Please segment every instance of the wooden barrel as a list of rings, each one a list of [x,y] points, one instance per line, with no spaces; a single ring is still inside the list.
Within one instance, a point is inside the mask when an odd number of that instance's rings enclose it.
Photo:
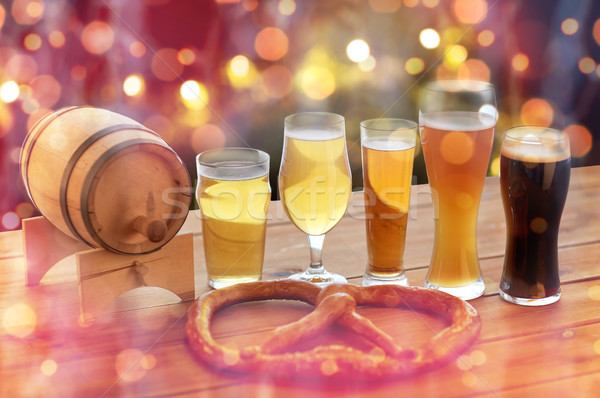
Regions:
[[[163,246],[177,233],[187,216],[191,199],[191,182],[186,168],[175,152],[155,133],[132,119],[107,110],[90,107],[68,107],[44,116],[30,130],[23,144],[20,161],[22,179],[33,203],[47,219],[66,234],[93,247],[100,247],[122,254],[135,254],[152,252]]]

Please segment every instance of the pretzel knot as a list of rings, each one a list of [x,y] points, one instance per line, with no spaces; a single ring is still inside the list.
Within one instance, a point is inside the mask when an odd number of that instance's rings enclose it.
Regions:
[[[350,285],[331,285],[322,289],[312,283],[287,280],[246,283],[210,292],[202,296],[193,304],[188,316],[186,333],[190,346],[200,359],[216,368],[241,372],[264,373],[279,377],[328,377],[362,379],[368,380],[404,376],[432,369],[456,358],[476,340],[481,328],[480,318],[475,309],[468,303],[443,292],[417,287],[407,287],[392,285],[361,287]],[[241,302],[267,299],[290,299],[299,300],[315,306],[312,312],[295,322],[275,328],[261,344],[249,346],[239,350],[218,344],[210,334],[210,322],[213,315],[219,308]],[[417,349],[406,348],[399,345],[370,321],[356,312],[356,305],[387,307],[406,307],[412,310],[439,314],[451,324]],[[298,342],[314,337],[334,323],[350,329],[378,347],[369,353],[350,347],[339,345],[319,346],[306,352],[285,352]]]

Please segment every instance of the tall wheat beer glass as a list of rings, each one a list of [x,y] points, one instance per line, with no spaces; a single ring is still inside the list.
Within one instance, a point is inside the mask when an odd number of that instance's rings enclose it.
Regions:
[[[522,305],[536,306],[550,304],[560,299],[560,287],[558,263],[558,237],[560,220],[567,196],[570,177],[570,150],[568,136],[560,131],[541,127],[517,127],[505,131],[501,153],[500,176],[501,191],[506,216],[507,238],[504,267],[500,287],[500,296],[510,302]]]
[[[421,142],[433,199],[435,228],[433,253],[425,283],[426,287],[441,290],[464,299],[472,299],[481,295],[485,288],[478,260],[476,231],[479,205],[492,148],[497,114],[493,85],[484,82],[463,80],[434,81],[424,87],[419,116]]]
[[[243,282],[257,281],[261,278],[264,256],[266,225],[266,214],[270,200],[270,188],[268,179],[269,165],[269,155],[261,151],[248,148],[224,148],[203,152],[197,156],[198,183],[197,190],[197,198],[202,216],[203,240],[209,285],[216,289]]]
[[[364,121],[360,124],[365,208],[365,221],[367,242],[368,264],[362,282],[363,286],[382,284],[392,284],[407,285],[403,262],[414,156],[418,125],[415,122],[403,119],[381,118]]]
[[[281,200],[287,215],[296,226],[307,235],[311,253],[310,267],[304,272],[290,276],[292,279],[308,281],[322,285],[347,282],[343,276],[326,271],[322,263],[321,256],[325,234],[337,224],[347,209],[351,192],[351,178],[345,138],[345,122],[343,117],[338,114],[315,112],[293,114],[285,118],[284,146],[279,176],[279,191]]]

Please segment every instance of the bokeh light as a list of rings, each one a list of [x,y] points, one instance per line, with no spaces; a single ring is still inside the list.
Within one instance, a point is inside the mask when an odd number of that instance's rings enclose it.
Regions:
[[[189,65],[193,64],[196,58],[194,51],[188,48],[182,48],[177,54],[177,58],[179,62],[183,65]]]
[[[592,34],[594,39],[599,46],[600,46],[600,18],[596,20],[593,26],[593,29]]]
[[[4,67],[4,71],[5,77],[14,80],[18,83],[28,83],[31,79],[35,78],[38,72],[38,64],[32,56],[23,54],[16,54],[10,58]]]
[[[578,158],[582,157],[588,154],[592,147],[593,139],[591,133],[585,126],[577,124],[572,124],[565,128],[564,131],[570,138],[570,145],[571,155]]]
[[[130,348],[121,351],[116,357],[115,362],[115,370],[120,378],[121,379],[127,382],[131,382],[138,381],[146,375],[146,370],[139,364],[144,355],[139,349]]]
[[[19,218],[22,219],[28,218],[32,216],[34,212],[34,208],[30,203],[26,202],[21,202],[23,203],[18,204],[16,208],[16,212]]]
[[[400,8],[402,4],[402,0],[369,0],[369,4],[373,11],[377,13],[394,13]]]
[[[172,81],[180,77],[180,76],[183,71],[184,67],[177,59],[178,51],[172,48],[162,48],[153,55],[151,63],[151,69],[154,75],[159,79],[165,81]]]
[[[148,370],[149,370],[153,369],[156,365],[157,361],[155,356],[151,354],[145,354],[140,361],[140,365],[143,369]]]
[[[487,2],[484,0],[454,0],[453,7],[453,11],[456,18],[459,22],[466,24],[475,24],[481,21],[486,17],[487,13]]]
[[[230,64],[230,69],[232,74],[237,77],[244,77],[248,75],[250,68],[250,63],[247,57],[241,55],[237,55],[231,59]]]
[[[561,28],[562,32],[566,35],[572,35],[576,33],[579,27],[578,21],[573,18],[566,18],[561,24]]]
[[[525,71],[529,66],[529,58],[526,54],[522,53],[517,53],[512,59],[511,64],[514,70],[521,72]]]
[[[407,73],[411,75],[415,75],[421,73],[424,69],[424,65],[425,67],[424,61],[420,58],[416,57],[413,57],[408,59],[405,63],[405,69]]]
[[[258,55],[262,58],[269,61],[275,61],[280,59],[287,54],[289,44],[287,36],[281,29],[273,27],[266,27],[259,32],[255,38],[254,47]]]
[[[143,91],[144,87],[144,82],[143,78],[139,75],[129,75],[125,80],[123,84],[123,89],[124,93],[128,96],[137,96]]]
[[[31,81],[32,96],[38,103],[40,107],[47,108],[51,108],[59,101],[61,94],[61,85],[56,79],[56,78],[50,75],[39,75]]]
[[[108,51],[114,45],[114,32],[111,26],[102,21],[93,21],[84,28],[81,35],[81,41],[84,48],[89,52],[93,54],[102,54]]]
[[[12,16],[17,23],[21,25],[32,25],[37,23],[42,17],[44,13],[44,3],[40,0],[13,0],[11,11]]]
[[[0,99],[6,103],[10,103],[14,101],[19,97],[20,91],[19,87],[15,81],[8,81],[3,83],[0,87]]]
[[[423,5],[428,8],[434,8],[438,6],[440,1],[441,0],[422,0]]]
[[[3,215],[1,219],[2,225],[5,229],[10,230],[12,230],[18,228],[20,224],[20,220],[17,214],[13,212],[8,212]]]
[[[490,176],[498,176],[500,172],[500,157],[496,157],[491,161],[490,165],[490,169],[489,172]]]
[[[262,76],[263,88],[268,96],[272,98],[283,98],[291,92],[292,86],[293,75],[286,67],[279,65],[273,65],[264,70]]]
[[[80,81],[86,78],[87,74],[87,70],[84,66],[80,65],[74,65],[71,69],[70,74],[72,79],[78,81]]]
[[[3,26],[5,21],[6,13],[6,12],[2,4],[0,4],[0,28],[1,30]]]
[[[40,36],[38,34],[34,33],[29,33],[31,34],[26,35],[24,39],[23,44],[26,49],[30,51],[35,51],[39,50],[42,45],[42,40]]]
[[[60,31],[56,30],[51,32],[48,36],[48,40],[51,46],[55,48],[60,48],[64,46],[66,41],[65,35]]]
[[[50,376],[54,375],[57,371],[58,367],[57,363],[53,360],[51,359],[47,359],[42,362],[42,363],[40,367],[40,370],[42,374],[46,376]]]
[[[208,104],[209,100],[209,94],[207,89],[205,85],[197,81],[193,80],[188,80],[180,85],[180,94],[185,104],[188,108],[196,110],[204,108]]]
[[[372,71],[376,66],[376,59],[371,55],[370,54],[367,58],[359,63],[359,67],[362,71],[367,72]]]
[[[308,66],[308,67],[301,69],[297,75],[297,79],[304,94],[308,97],[315,100],[322,100],[330,96],[336,89],[335,77],[329,69],[318,66]]]
[[[346,48],[346,53],[349,59],[354,62],[359,63],[367,59],[370,54],[370,50],[368,44],[364,40],[360,39],[355,39],[348,44]]]
[[[529,125],[547,127],[551,125],[554,117],[554,112],[552,107],[546,100],[539,98],[532,98],[524,103],[521,109],[521,122],[525,125]]]
[[[459,65],[465,61],[468,56],[468,52],[466,48],[462,45],[457,44],[450,46],[446,53],[444,57],[444,62],[446,66],[452,69],[457,69]]]
[[[226,137],[222,129],[218,126],[214,124],[205,124],[194,129],[191,136],[191,145],[196,154],[206,150],[211,149],[224,147],[226,142]]]
[[[419,0],[403,0],[404,7],[405,6],[409,8],[413,8],[415,7],[419,4]]]
[[[584,57],[580,59],[578,63],[578,67],[581,72],[585,74],[590,74],[594,72],[596,68],[596,64],[594,60],[590,57]]]
[[[129,47],[129,51],[132,56],[136,58],[141,58],[146,52],[146,47],[142,42],[138,41],[135,41],[131,43]]]
[[[491,74],[490,69],[484,61],[477,59],[470,59],[460,65],[456,76],[460,79],[473,80],[477,80],[486,82],[490,82],[490,78]]]
[[[296,9],[296,4],[294,0],[280,0],[278,4],[278,8],[279,12],[283,15],[288,16],[294,13]]]
[[[440,37],[437,31],[431,28],[428,28],[421,31],[419,37],[421,43],[425,48],[429,49],[433,49],[438,47],[440,43]]]
[[[5,332],[6,333],[18,338],[25,338],[32,334],[36,328],[37,324],[37,317],[34,311],[28,304],[21,302],[10,305],[8,308],[6,308],[2,317],[2,326]]]
[[[484,47],[488,47],[494,43],[495,39],[495,34],[490,30],[487,30],[487,29],[480,32],[477,37],[477,41],[480,46]]]

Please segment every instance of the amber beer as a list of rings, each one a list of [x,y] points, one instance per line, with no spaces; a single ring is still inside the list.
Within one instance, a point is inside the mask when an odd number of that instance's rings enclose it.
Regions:
[[[476,234],[478,209],[492,149],[495,125],[495,117],[486,113],[455,111],[453,112],[433,112],[422,115],[421,122],[421,141],[433,199],[435,227],[433,252],[426,282],[430,287],[457,288],[469,285],[481,279],[481,273],[478,259]]]
[[[268,155],[263,152],[245,148],[227,148],[224,155],[219,153],[213,154],[213,159],[209,158],[210,152],[199,155],[198,165],[199,181],[197,191],[197,197],[202,216],[202,227],[205,256],[209,284],[215,289],[243,282],[258,281],[261,277],[264,257],[267,211],[270,200],[270,188],[268,180]],[[258,159],[248,158],[248,153]],[[231,153],[237,150],[241,153]],[[222,158],[227,160],[215,160]]]
[[[365,218],[368,264],[362,282],[363,286],[389,283],[407,285],[404,269],[404,255],[416,135],[417,124],[411,121],[400,119],[373,119],[361,122],[361,137],[365,209]]]
[[[514,303],[526,305],[542,305],[554,302],[560,298],[560,286],[558,266],[558,234],[561,216],[567,196],[570,177],[570,159],[567,139],[561,142],[562,132],[541,128],[522,127],[507,131],[501,153],[500,174],[501,191],[505,212],[507,231],[507,237],[504,268],[499,292],[503,298]]]

